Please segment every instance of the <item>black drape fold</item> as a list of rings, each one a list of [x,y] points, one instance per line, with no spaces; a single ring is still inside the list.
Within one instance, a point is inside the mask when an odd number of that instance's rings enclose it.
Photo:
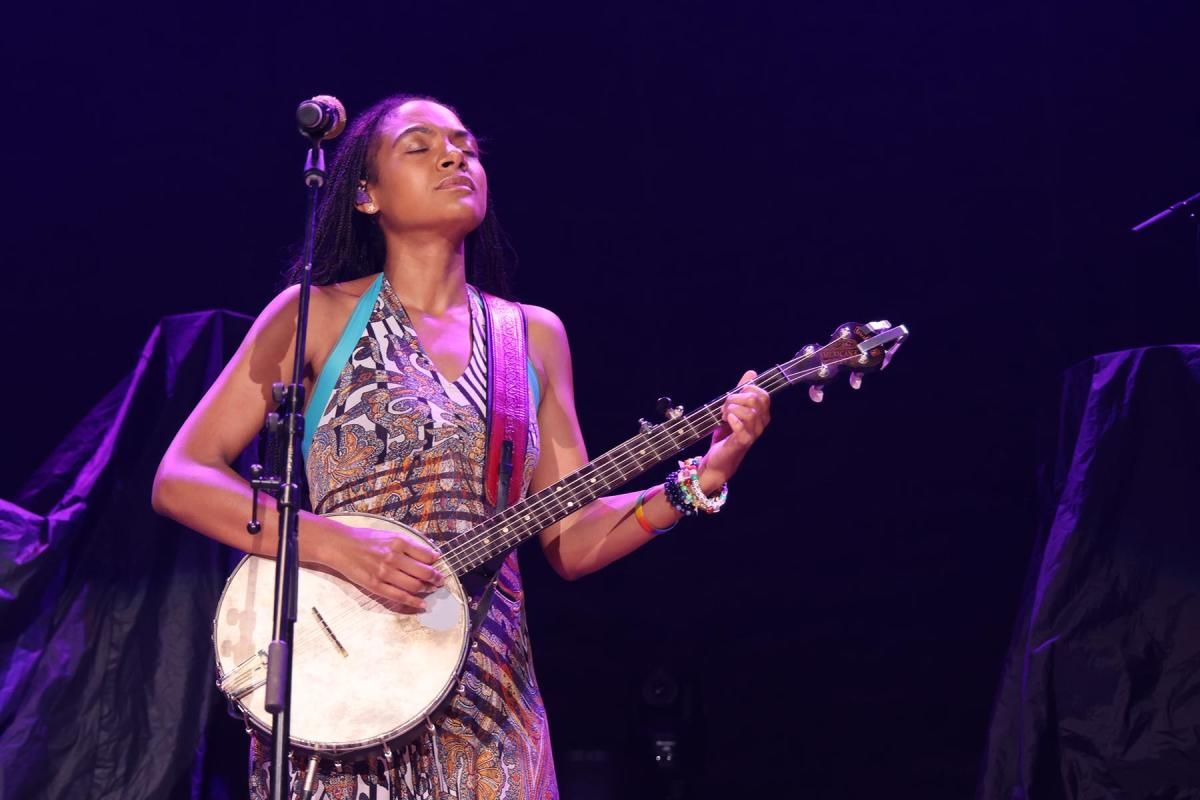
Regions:
[[[1006,662],[993,713],[979,796],[985,800],[1076,798],[1200,798],[1200,345],[1150,348],[1097,356],[1074,366],[1064,377],[1057,427],[1041,471],[1045,512],[1026,587],[1024,605]]]
[[[245,795],[245,776],[227,767],[243,763],[246,741],[215,689],[209,626],[224,579],[237,554],[154,514],[149,505],[152,477],[167,444],[249,329],[249,319],[222,310],[165,318],[152,332],[132,373],[106,395],[34,474],[14,502],[0,501],[0,770],[4,798],[220,798]],[[243,755],[212,759],[213,749],[236,751]],[[31,405],[28,425],[37,425],[37,405]]]

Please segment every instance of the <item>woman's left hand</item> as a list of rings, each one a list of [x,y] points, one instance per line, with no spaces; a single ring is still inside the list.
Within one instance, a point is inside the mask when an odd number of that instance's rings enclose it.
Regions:
[[[714,431],[711,446],[701,462],[700,474],[702,490],[707,494],[714,493],[736,473],[746,453],[770,422],[770,394],[756,385],[746,385],[726,398],[722,408],[722,424]],[[747,370],[738,383],[738,387],[757,377],[757,372]]]

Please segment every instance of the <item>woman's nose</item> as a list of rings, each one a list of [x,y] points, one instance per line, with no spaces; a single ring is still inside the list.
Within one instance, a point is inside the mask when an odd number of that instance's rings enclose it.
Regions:
[[[440,166],[446,168],[460,167],[466,158],[463,151],[452,143],[447,143],[445,153],[441,161]]]

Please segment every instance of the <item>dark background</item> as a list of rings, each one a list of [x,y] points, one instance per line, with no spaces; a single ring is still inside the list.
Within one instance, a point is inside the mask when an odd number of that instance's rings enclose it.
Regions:
[[[1200,299],[1193,227],[1177,220],[1133,237],[1131,224],[1200,189],[1200,106],[1195,81],[1196,2],[820,3],[615,3],[589,5],[390,4],[307,9],[256,2],[237,7],[41,3],[10,11],[0,36],[9,167],[0,253],[8,285],[0,296],[0,338],[8,343],[0,495],[10,497],[68,429],[131,365],[160,316],[221,306],[255,314],[273,293],[301,225],[303,145],[290,120],[297,101],[319,92],[337,94],[352,112],[395,90],[430,93],[452,104],[483,138],[494,204],[521,257],[518,296],[557,311],[572,337],[579,415],[593,455],[628,437],[661,394],[693,407],[728,389],[744,369],[768,367],[847,320],[887,317],[914,330],[893,368],[855,394],[840,385],[816,407],[799,390],[776,398],[773,424],[734,482],[728,509],[714,520],[690,521],[646,550],[572,586],[556,580],[536,552],[525,553],[532,632],[565,799],[599,797],[648,759],[653,729],[682,735],[680,777],[691,796],[964,797],[976,784],[991,705],[1037,526],[1037,480],[1062,368],[1091,353],[1149,344],[1200,340]],[[654,674],[681,687],[680,699],[653,714],[644,688]],[[668,796],[649,780],[639,796]]]

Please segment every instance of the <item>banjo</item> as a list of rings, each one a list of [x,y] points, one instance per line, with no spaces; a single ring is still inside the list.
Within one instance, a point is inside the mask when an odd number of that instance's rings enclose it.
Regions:
[[[720,422],[723,402],[730,392],[686,414],[678,407],[668,411],[666,420],[655,425],[643,420],[638,434],[553,484],[531,494],[443,545],[437,567],[446,584],[424,598],[428,608],[419,614],[403,613],[330,571],[300,567],[290,723],[292,748],[313,755],[336,757],[388,748],[414,732],[454,691],[469,649],[471,628],[470,600],[461,579],[593,500],[621,486],[708,435]],[[219,688],[237,705],[250,728],[270,735],[272,716],[264,708],[268,644],[271,638],[276,561],[248,554],[225,583],[212,629]],[[908,333],[906,326],[880,322],[840,325],[827,345],[812,345],[750,381],[771,393],[796,383],[808,384],[811,400],[821,402],[824,386],[842,372],[849,372],[851,385],[858,389],[863,373],[885,368]],[[429,542],[416,530],[385,517],[358,513],[337,513],[337,522],[354,526],[407,532]],[[387,665],[389,690],[380,692],[379,665]]]

